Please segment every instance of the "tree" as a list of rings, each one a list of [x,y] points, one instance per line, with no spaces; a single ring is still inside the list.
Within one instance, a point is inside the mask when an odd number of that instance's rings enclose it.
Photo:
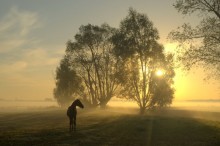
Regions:
[[[89,24],[87,25],[82,25],[79,30],[79,31],[75,36],[75,41],[71,42],[70,40],[68,43],[67,52],[70,57],[71,55],[71,66],[75,69],[77,76],[79,76],[82,81],[82,84],[84,88],[82,95],[82,98],[93,106],[99,105],[104,108],[108,102],[115,94],[119,85],[119,82],[116,76],[118,74],[120,66],[120,60],[115,57],[112,52],[113,46],[111,42],[111,36],[114,34],[115,30],[106,24],[99,26]]]
[[[198,12],[203,18],[199,25],[193,28],[190,24],[183,24],[182,27],[179,27],[178,30],[173,31],[169,34],[169,38],[174,41],[178,42],[183,49],[184,49],[180,51],[180,57],[179,55],[180,60],[183,64],[186,69],[190,69],[193,66],[202,65],[206,70],[211,71],[211,75],[215,75],[216,77],[220,77],[220,0],[177,0],[174,6],[176,9],[184,15],[190,14]]]
[[[68,104],[75,99],[76,96],[75,96],[79,90],[82,90],[81,85],[81,79],[77,75],[75,71],[76,70],[71,69],[71,65],[69,61],[69,57],[68,56],[64,56],[64,58],[60,61],[60,65],[57,67],[56,72],[55,83],[56,87],[54,89],[54,97],[57,101],[60,106],[64,106]]]
[[[173,67],[174,66],[173,61],[173,57],[170,53],[168,56],[167,54],[166,60],[163,61],[163,65],[164,73],[160,76],[158,78],[158,75],[154,73],[152,77],[152,80],[150,84],[150,90],[152,94],[152,97],[150,101],[149,102],[149,108],[156,108],[154,107],[162,108],[172,103],[172,101],[174,97],[174,89],[172,86],[174,83],[173,79],[175,75],[175,73]]]
[[[121,21],[120,28],[115,34],[112,38],[112,40],[115,46],[114,49],[114,53],[120,58],[124,61],[123,73],[123,77],[121,80],[123,85],[122,88],[122,96],[126,98],[131,99],[137,102],[137,103],[140,108],[140,112],[143,113],[150,105],[152,106],[158,103],[159,106],[163,104],[159,104],[160,100],[154,100],[155,102],[152,101],[152,98],[157,97],[159,98],[162,97],[162,90],[155,90],[161,88],[162,82],[160,86],[156,86],[156,80],[153,79],[155,73],[157,69],[162,68],[166,58],[163,52],[164,49],[162,45],[158,44],[157,41],[159,38],[158,32],[146,15],[138,13],[130,7],[128,16],[123,20]],[[167,93],[167,97],[172,99],[173,93],[169,92],[171,93]],[[164,106],[171,103],[164,100]],[[168,83],[171,90],[174,90],[170,86],[173,83]],[[161,92],[161,96],[155,95]],[[162,81],[167,82],[167,79]],[[169,71],[166,72],[169,74]]]

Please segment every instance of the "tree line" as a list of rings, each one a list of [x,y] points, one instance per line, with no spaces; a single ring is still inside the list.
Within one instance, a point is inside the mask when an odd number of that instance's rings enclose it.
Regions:
[[[122,20],[118,29],[113,28],[106,24],[99,26],[89,24],[83,25],[79,28],[79,32],[75,36],[75,40],[67,42],[67,47],[65,55],[56,70],[56,86],[54,90],[54,96],[60,105],[63,106],[77,97],[81,98],[88,106],[95,107],[99,105],[105,107],[109,100],[113,97],[131,99],[137,102],[141,112],[154,107],[163,107],[172,103],[174,93],[173,80],[175,73],[173,69],[174,63],[172,54],[164,54],[164,49],[162,45],[158,43],[159,36],[158,31],[145,14],[141,14],[131,8],[127,16]],[[193,27],[189,24],[184,24],[177,29],[170,32],[168,38],[173,41],[178,43],[179,45],[176,51],[179,59],[174,61],[179,63],[184,69],[189,70],[195,66],[202,66],[208,72],[211,77],[220,77],[220,26],[220,0],[176,0],[173,6],[184,15],[197,13],[202,20],[199,25]],[[163,77],[158,77],[155,73],[158,69],[164,69]]]
[[[83,102],[85,104],[90,107],[105,107],[112,97],[114,97],[130,99],[136,102],[140,108],[140,112],[142,113],[147,109],[158,107],[163,107],[171,104],[174,96],[173,79],[175,75],[173,67],[173,55],[164,53],[164,47],[158,43],[159,35],[158,30],[153,25],[153,24],[145,14],[138,13],[135,9],[130,8],[127,16],[122,20],[118,29],[112,27],[105,23],[100,26],[90,24],[81,26],[73,41],[68,41],[65,54],[56,71],[56,86],[54,90],[54,97],[61,106],[64,106],[76,98],[80,98]],[[162,76],[156,75],[156,71],[163,69],[164,72]]]

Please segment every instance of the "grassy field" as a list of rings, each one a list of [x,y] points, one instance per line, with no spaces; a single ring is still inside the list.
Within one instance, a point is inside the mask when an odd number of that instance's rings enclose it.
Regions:
[[[106,146],[110,145],[115,146],[146,146],[150,145],[155,146],[220,146],[220,113],[195,112],[176,110],[169,110],[158,113],[148,113],[142,116],[138,115],[138,111],[132,109],[128,110],[122,109],[113,109],[100,110],[100,109],[91,111],[85,110],[79,110],[77,122],[77,131],[70,133],[68,130],[68,120],[66,116],[66,111],[61,109],[56,109],[36,111],[30,111],[22,113],[20,112],[0,113],[0,146],[15,145],[29,146],[32,145],[44,145],[53,146],[60,145],[67,146],[71,145],[88,146]]]

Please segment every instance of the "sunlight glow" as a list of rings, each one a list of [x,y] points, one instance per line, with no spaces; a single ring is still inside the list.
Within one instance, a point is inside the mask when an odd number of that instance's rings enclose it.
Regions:
[[[161,70],[157,70],[159,71],[156,71],[156,75],[159,76],[161,76],[165,73]]]
[[[176,43],[167,43],[164,45],[165,49],[165,53],[175,53],[178,46],[178,44]]]

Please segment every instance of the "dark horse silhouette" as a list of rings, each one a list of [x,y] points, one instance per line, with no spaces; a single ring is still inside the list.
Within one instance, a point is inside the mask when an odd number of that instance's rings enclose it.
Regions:
[[[74,132],[76,129],[76,119],[77,113],[76,106],[81,107],[79,108],[84,108],[84,106],[79,99],[76,99],[72,104],[72,105],[68,107],[67,111],[67,115],[69,118],[70,122],[70,126],[69,130],[72,131],[73,131],[73,123],[74,125]]]

